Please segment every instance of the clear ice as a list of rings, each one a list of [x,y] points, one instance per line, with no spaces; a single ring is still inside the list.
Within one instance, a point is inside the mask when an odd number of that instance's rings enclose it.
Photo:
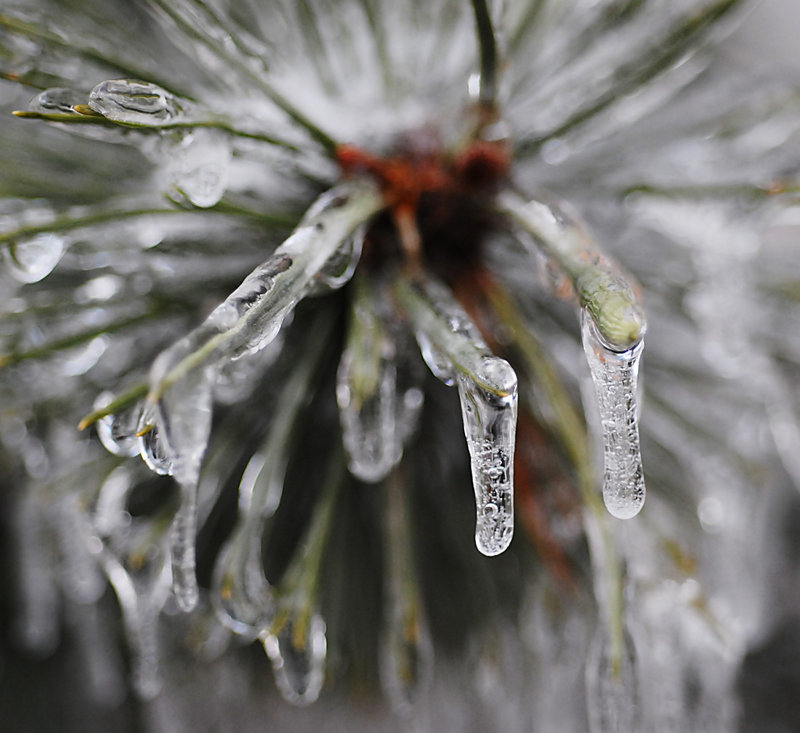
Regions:
[[[10,243],[4,250],[8,270],[17,281],[24,283],[34,283],[41,280],[51,273],[63,256],[66,246],[65,238],[49,232],[25,239]]]
[[[514,524],[513,503],[513,467],[517,414],[517,377],[507,362],[491,354],[476,328],[447,289],[437,282],[417,280],[412,286],[399,282],[395,289],[398,299],[411,318],[424,357],[434,374],[447,384],[457,383],[461,402],[464,429],[470,455],[473,484],[476,500],[476,545],[484,555],[493,556],[502,553],[512,541]]]
[[[122,79],[103,81],[94,87],[89,96],[89,106],[96,112],[113,121],[133,125],[163,125],[176,122],[180,118],[181,104],[173,95],[155,84],[142,81]]]
[[[276,683],[281,693],[287,701],[300,706],[311,704],[319,697],[324,680],[324,670],[327,648],[324,622],[319,614],[312,612],[309,616],[289,618],[277,634],[268,634],[263,639],[264,648],[272,663]],[[298,622],[301,617],[303,621],[302,625]]]
[[[627,633],[622,634],[621,649],[615,649],[612,640],[608,638],[607,626],[601,622],[590,650],[586,668],[587,706],[590,733],[630,733],[641,730],[641,711],[637,702],[637,693],[638,681],[632,642]]]
[[[396,352],[394,343],[378,310],[377,294],[365,283],[358,283],[352,303],[347,339],[338,370],[336,392],[343,434],[343,442],[347,453],[350,472],[361,480],[371,483],[383,480],[401,458],[403,436],[398,422],[404,409],[404,393],[400,391],[397,382]]]
[[[637,391],[639,363],[643,348],[643,341],[639,341],[632,349],[621,352],[610,349],[601,337],[591,315],[585,309],[582,314],[582,331],[584,350],[587,357],[594,386],[601,425],[604,463],[603,498],[608,511],[616,518],[627,519],[636,515],[641,509],[645,500],[645,485],[640,451],[638,423],[639,415],[639,402]]]

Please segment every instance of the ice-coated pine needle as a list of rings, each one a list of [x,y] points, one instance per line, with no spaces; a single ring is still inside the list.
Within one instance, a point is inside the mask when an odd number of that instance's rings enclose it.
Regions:
[[[507,362],[491,353],[473,324],[447,288],[434,280],[420,278],[413,282],[398,280],[395,286],[396,297],[409,316],[426,361],[435,375],[447,383],[458,385],[464,428],[471,460],[471,468],[476,501],[476,545],[483,554],[490,556],[499,554],[507,548],[513,536],[514,520],[513,493],[513,466],[517,413],[517,377]]]

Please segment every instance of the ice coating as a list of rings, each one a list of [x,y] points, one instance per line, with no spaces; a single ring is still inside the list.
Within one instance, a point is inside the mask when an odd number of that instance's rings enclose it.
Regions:
[[[404,394],[399,391],[397,381],[396,352],[393,341],[378,313],[377,295],[366,283],[358,283],[351,310],[347,340],[337,374],[337,399],[350,472],[361,480],[372,483],[382,480],[401,458],[403,434],[398,424],[403,408]]]
[[[266,262],[256,268],[230,296],[210,314],[207,320],[183,339],[186,356],[163,375],[151,388],[151,395],[156,398],[191,371],[205,364],[219,365],[261,350],[275,338],[285,317],[306,293],[313,278],[356,228],[381,207],[381,198],[373,187],[354,183],[344,183],[322,195],[312,207],[294,232]]]
[[[491,354],[474,325],[447,289],[435,281],[419,279],[411,285],[399,280],[395,287],[396,296],[411,319],[424,355],[426,351],[435,356],[434,374],[447,384],[454,378],[459,390],[465,434],[470,454],[473,483],[476,499],[476,545],[483,554],[491,556],[503,553],[513,538],[513,464],[517,417],[517,377],[507,362]]]
[[[93,88],[89,97],[89,106],[96,112],[113,121],[125,124],[144,125],[163,125],[173,123],[179,119],[181,111],[181,105],[173,95],[153,83],[126,79],[103,81]]]
[[[138,403],[101,418],[96,423],[97,434],[104,447],[112,454],[123,456],[134,456],[140,453],[140,442],[137,434],[142,405]],[[101,409],[111,403],[113,396],[110,392],[104,392],[95,400],[94,409]]]
[[[404,485],[393,477],[386,485],[387,502],[385,543],[387,562],[384,620],[379,647],[379,669],[382,686],[395,711],[401,714],[408,714],[425,690],[432,676],[433,650],[421,601],[419,587],[411,550],[412,529],[410,525]]]
[[[621,649],[614,651],[612,642],[608,637],[606,624],[601,623],[598,627],[586,666],[587,707],[590,733],[618,733],[641,730],[641,711],[637,703],[638,697],[637,691],[638,685],[632,642],[627,634],[623,634],[621,641]]]
[[[485,356],[477,379],[459,373],[457,380],[465,434],[470,455],[472,476],[476,502],[476,525],[475,540],[478,548],[484,555],[493,556],[502,553],[510,544],[514,531],[513,467],[517,413],[517,378],[508,363],[498,357]],[[486,383],[492,384],[493,389],[487,389]]]
[[[639,363],[643,348],[641,339],[631,350],[620,352],[609,349],[600,336],[591,315],[585,309],[582,314],[582,332],[584,349],[590,368],[600,417],[604,460],[603,499],[608,510],[615,518],[628,519],[638,514],[644,503],[646,494],[640,449],[638,424],[639,416],[639,401],[637,390]]]
[[[166,139],[159,151],[159,161],[166,161],[166,174],[170,186],[196,206],[200,208],[208,208],[218,203],[227,189],[229,172],[232,156],[232,146],[228,135],[218,130],[206,129],[195,129],[176,138]]]
[[[5,257],[9,272],[18,281],[24,283],[34,283],[41,280],[51,273],[61,259],[66,248],[66,240],[57,234],[45,233],[10,243],[4,250]]]
[[[277,634],[268,634],[263,639],[264,648],[272,663],[276,684],[282,695],[287,701],[300,706],[311,704],[319,697],[324,680],[324,667],[326,658],[327,646],[324,620],[316,613],[311,613],[308,617],[304,617],[301,624],[298,618],[289,619]]]
[[[634,285],[623,270],[603,254],[580,223],[565,207],[535,200],[527,201],[511,191],[504,191],[497,199],[499,210],[508,216],[527,233],[533,236],[540,247],[557,262],[570,279],[582,306],[590,312],[603,339],[615,350],[624,351],[634,348],[646,331],[646,319],[637,298]],[[519,240],[536,255],[536,251],[528,236]]]

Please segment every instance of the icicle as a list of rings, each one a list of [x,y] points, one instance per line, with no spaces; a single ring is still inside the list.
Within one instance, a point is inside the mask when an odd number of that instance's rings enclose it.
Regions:
[[[504,191],[497,198],[499,210],[507,215],[523,229],[534,236],[541,248],[558,263],[570,279],[583,307],[591,314],[604,341],[615,351],[626,351],[633,348],[642,340],[646,327],[645,316],[636,296],[634,285],[620,268],[604,256],[578,221],[562,207],[535,201],[526,201],[511,191]],[[537,255],[528,237],[523,237],[519,240],[530,249],[532,255]]]
[[[403,435],[398,428],[398,417],[403,408],[404,395],[398,393],[394,343],[379,316],[377,294],[364,282],[358,282],[351,310],[347,340],[338,371],[336,392],[350,472],[362,480],[371,483],[381,481],[401,458]]]
[[[44,233],[33,237],[12,242],[4,248],[5,257],[9,272],[18,281],[24,283],[33,283],[41,280],[51,273],[61,259],[66,247],[66,241],[63,237],[50,233]]]
[[[142,410],[142,404],[138,403],[132,406],[124,408],[115,413],[107,415],[97,421],[96,428],[99,439],[105,448],[114,455],[127,456],[133,456],[140,453],[140,443],[137,433]],[[103,392],[97,398],[93,406],[95,410],[102,409],[111,403],[114,397],[111,392]]]
[[[141,81],[123,79],[103,81],[93,88],[89,96],[89,106],[96,112],[113,121],[125,124],[155,126],[160,126],[176,122],[181,118],[182,104],[170,93],[152,83]]]
[[[615,649],[612,640],[608,638],[606,625],[600,622],[587,661],[586,675],[588,716],[591,733],[627,733],[641,730],[641,712],[637,703],[638,695],[637,691],[638,683],[632,643],[627,633],[623,633],[621,648]]]
[[[152,699],[161,691],[162,683],[159,668],[158,640],[157,636],[158,618],[162,603],[162,588],[166,585],[168,576],[162,571],[151,582],[147,588],[138,588],[133,578],[117,558],[107,552],[103,552],[103,565],[110,582],[116,593],[122,614],[126,637],[132,656],[132,675],[134,688],[139,696],[145,699]]]
[[[471,459],[472,478],[475,491],[477,514],[475,539],[479,550],[488,557],[499,554],[508,547],[513,536],[514,525],[513,502],[513,465],[517,411],[517,378],[511,367],[502,358],[484,356],[483,371],[477,373],[477,379],[459,373],[458,384],[465,432]],[[491,390],[484,387],[488,383],[492,385]]]
[[[57,533],[60,546],[61,568],[60,578],[65,594],[76,603],[86,605],[94,603],[100,598],[106,588],[106,584],[97,562],[97,554],[101,548],[100,539],[94,534],[88,521],[78,504],[76,497],[67,496],[58,503],[55,515]]]
[[[470,453],[472,474],[476,500],[476,545],[483,554],[491,556],[501,553],[508,547],[513,536],[513,466],[517,410],[517,378],[507,362],[491,354],[474,326],[446,288],[437,283],[417,281],[412,285],[398,279],[395,289],[398,299],[410,316],[428,364],[433,359],[436,366],[434,373],[448,384],[454,379],[458,384],[465,433]]]
[[[638,421],[639,413],[637,386],[639,363],[644,343],[640,340],[632,349],[619,353],[607,347],[601,337],[590,314],[585,310],[582,315],[582,329],[584,348],[588,360],[593,381],[600,415],[604,457],[603,498],[608,511],[618,519],[627,519],[636,515],[641,509],[645,500],[645,487],[639,443]]]
[[[175,382],[203,364],[221,364],[261,350],[275,338],[285,317],[307,292],[313,278],[355,229],[380,208],[382,201],[376,190],[370,186],[348,182],[333,189],[319,198],[306,215],[298,228],[275,252],[271,258],[255,269],[227,299],[211,313],[204,323],[182,339],[188,355],[170,369],[151,389],[151,397],[155,400]]]
[[[335,322],[329,313],[323,312],[309,331],[312,335],[285,385],[273,411],[274,417],[265,442],[251,458],[242,475],[239,486],[239,515],[237,524],[225,550],[218,558],[214,574],[214,592],[211,598],[220,621],[235,633],[254,637],[265,634],[275,618],[274,593],[264,574],[261,548],[265,524],[278,508],[282,494],[286,465],[293,431],[301,410],[307,399],[320,357]]]
[[[412,544],[407,505],[403,494],[404,489],[399,480],[390,479],[387,485],[386,537],[388,567],[386,589],[386,608],[380,646],[380,672],[382,685],[395,710],[402,714],[410,714],[419,696],[424,692],[431,678],[433,649],[424,616],[411,550]]]
[[[53,652],[58,645],[59,635],[59,600],[57,588],[51,570],[53,563],[43,536],[43,517],[33,487],[26,487],[26,491],[15,500],[13,528],[15,543],[19,606],[15,611],[14,626],[23,646],[31,652],[44,657]]]
[[[586,684],[587,706],[591,733],[624,733],[641,730],[641,709],[639,697],[637,664],[632,643],[626,627],[625,571],[616,546],[617,536],[608,529],[609,520],[596,500],[591,496],[584,515],[584,524],[592,562],[594,593],[598,610],[598,620],[586,667]]]
[[[312,613],[307,618],[297,617],[288,620],[277,635],[270,634],[264,637],[263,644],[272,664],[277,686],[283,696],[288,702],[302,706],[315,702],[319,696],[324,680],[324,669],[327,647],[324,622],[318,613]]]

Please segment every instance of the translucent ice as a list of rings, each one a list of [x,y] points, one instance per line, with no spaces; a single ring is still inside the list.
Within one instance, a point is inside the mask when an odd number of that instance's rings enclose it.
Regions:
[[[180,115],[181,107],[177,99],[171,94],[157,85],[148,82],[125,79],[103,81],[93,88],[89,97],[89,105],[93,110],[114,121],[126,124],[147,125],[162,125],[175,122]]]
[[[497,555],[507,548],[513,536],[514,522],[513,491],[513,467],[517,410],[517,378],[510,366],[499,357],[485,356],[477,378],[460,373],[457,380],[465,432],[471,460],[471,466],[477,513],[475,538],[478,549],[487,556]]]
[[[639,362],[643,348],[643,341],[639,341],[632,349],[621,352],[610,349],[601,337],[590,314],[584,310],[582,314],[582,329],[584,349],[587,357],[594,386],[600,416],[604,458],[603,498],[609,512],[617,518],[626,519],[635,516],[641,509],[645,500],[645,485],[640,450],[638,424],[639,411],[637,389]]]
[[[324,669],[327,647],[324,622],[318,614],[313,613],[306,617],[289,619],[276,635],[267,635],[263,640],[264,647],[272,663],[277,686],[286,700],[297,705],[307,705],[313,703],[319,697],[324,679]]]
[[[606,626],[602,623],[598,628],[587,662],[586,673],[587,697],[587,709],[591,733],[628,733],[641,730],[641,713],[638,703],[638,685],[632,643],[627,634],[623,634],[620,649],[615,649],[611,640],[607,638]]]
[[[230,139],[224,132],[208,129],[195,129],[176,140],[168,139],[160,150],[160,156],[166,163],[169,183],[197,207],[206,208],[213,206],[219,202],[227,188],[229,168],[232,156],[232,149]]]
[[[458,384],[465,433],[470,454],[473,483],[476,499],[476,545],[483,554],[491,556],[503,552],[510,544],[513,534],[513,466],[517,413],[517,377],[507,362],[491,354],[474,325],[445,287],[433,281],[419,279],[410,285],[399,280],[394,289],[399,301],[410,317],[426,361],[438,377],[449,384],[454,380]]]
[[[208,316],[207,320],[183,339],[187,355],[167,371],[152,385],[151,394],[156,399],[173,384],[204,364],[220,366],[224,363],[261,350],[275,338],[285,317],[308,291],[313,279],[354,230],[381,207],[382,201],[375,188],[362,184],[344,183],[319,198],[294,232],[267,261],[255,269],[231,295]]]
[[[336,391],[345,448],[351,473],[364,481],[375,482],[382,480],[400,459],[402,452],[402,434],[398,425],[404,397],[398,390],[394,343],[378,312],[377,294],[364,283],[359,283],[355,289],[346,344],[338,370]]]
[[[631,349],[642,339],[646,326],[645,316],[636,296],[635,287],[623,270],[603,254],[577,219],[563,206],[534,200],[526,201],[513,192],[505,191],[498,198],[499,209],[536,240],[537,244],[557,263],[570,279],[582,306],[590,312],[603,339],[615,350],[624,351]],[[539,255],[529,237],[520,237],[520,241],[532,250],[531,255]]]
[[[97,434],[104,447],[113,454],[124,456],[133,456],[140,453],[140,444],[137,434],[142,407],[138,403],[131,407],[124,408],[117,412],[103,417],[96,424]],[[101,409],[110,403],[114,396],[107,392],[99,395],[94,404],[95,409]]]
[[[38,282],[51,273],[61,259],[65,249],[66,243],[63,237],[50,233],[45,233],[29,238],[10,243],[4,250],[8,268],[12,276],[17,280],[24,283],[31,283]]]

